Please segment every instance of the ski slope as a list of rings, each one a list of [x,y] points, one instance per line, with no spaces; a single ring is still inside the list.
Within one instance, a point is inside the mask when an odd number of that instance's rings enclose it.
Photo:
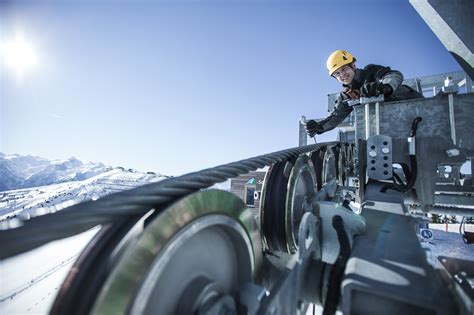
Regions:
[[[53,242],[31,251],[2,261],[0,261],[0,277],[1,281],[0,290],[0,314],[47,314],[66,276],[82,250],[99,229],[98,227],[84,233],[62,240]]]
[[[132,170],[126,170],[121,168],[117,168],[85,180],[69,182],[45,186],[30,188],[7,191],[0,193],[0,222],[17,217],[21,219],[28,219],[35,216],[58,211],[69,206],[88,200],[95,200],[109,194],[137,187],[142,185],[159,181],[166,178],[166,176],[153,173],[144,173]]]
[[[71,267],[83,249],[100,228],[95,228],[84,233],[65,239],[53,242],[26,253],[4,260],[0,262],[0,314],[47,314],[60,287]],[[16,220],[27,220],[32,217],[58,211],[74,204],[89,200],[95,200],[106,195],[162,180],[168,177],[159,174],[139,172],[131,169],[116,168],[82,181],[75,181],[38,187],[7,191],[0,193],[0,226],[7,226]]]

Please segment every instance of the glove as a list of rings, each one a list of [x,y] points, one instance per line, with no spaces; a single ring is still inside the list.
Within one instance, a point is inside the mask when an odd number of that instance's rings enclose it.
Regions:
[[[308,134],[310,137],[314,137],[316,133],[317,134],[321,134],[325,131],[324,130],[321,124],[314,120],[308,120],[305,125],[305,129]]]
[[[377,96],[382,94],[386,96],[388,96],[392,94],[392,89],[390,85],[381,83],[382,82],[367,82],[366,84],[365,82],[361,89],[361,95],[366,97],[370,97]]]

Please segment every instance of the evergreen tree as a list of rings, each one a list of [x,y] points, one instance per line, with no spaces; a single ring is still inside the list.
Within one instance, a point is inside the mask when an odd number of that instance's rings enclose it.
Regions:
[[[449,223],[449,219],[447,215],[442,215],[441,222],[442,223]]]
[[[456,217],[455,215],[451,215],[449,219],[449,223],[459,223],[459,222]]]
[[[441,220],[441,215],[436,214],[432,213],[431,216],[431,223],[442,223]]]

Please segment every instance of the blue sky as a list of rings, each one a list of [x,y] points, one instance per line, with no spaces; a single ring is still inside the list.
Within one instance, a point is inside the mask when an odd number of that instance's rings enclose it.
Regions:
[[[359,67],[371,63],[390,66],[402,72],[407,78],[461,70],[459,66],[409,3],[401,0],[383,1],[223,1],[71,1],[0,1],[0,41],[9,41],[20,33],[28,40],[37,58],[36,64],[19,76],[5,66],[0,67],[0,151],[5,153],[29,154],[54,159],[62,159],[74,156],[84,161],[92,161],[170,175],[177,175],[296,146],[298,142],[298,121],[302,115],[312,119],[326,116],[327,94],[340,90],[339,84],[327,75],[325,64],[327,56],[336,49],[347,49],[357,57]],[[334,132],[319,137],[317,141],[329,141],[336,138]]]

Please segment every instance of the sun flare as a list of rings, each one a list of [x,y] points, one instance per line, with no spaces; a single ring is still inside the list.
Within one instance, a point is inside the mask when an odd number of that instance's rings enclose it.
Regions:
[[[38,59],[34,48],[31,42],[27,40],[24,36],[18,35],[15,38],[1,42],[0,43],[0,56],[3,60],[4,66],[12,71],[17,75],[22,78],[25,72],[31,69],[38,64]]]

